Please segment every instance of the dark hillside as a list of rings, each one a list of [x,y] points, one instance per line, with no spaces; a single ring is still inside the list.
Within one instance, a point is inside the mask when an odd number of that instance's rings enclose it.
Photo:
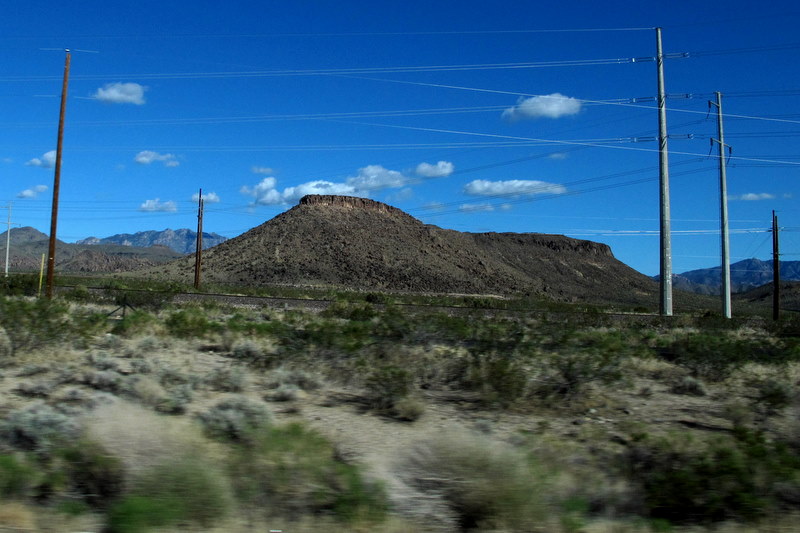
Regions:
[[[336,286],[356,289],[484,294],[519,294],[547,296],[556,300],[653,305],[657,300],[657,284],[615,259],[607,245],[557,235],[502,233],[463,233],[425,224],[400,210],[382,203],[360,198],[316,195],[304,197],[298,205],[261,225],[205,252],[203,262],[203,281],[252,285],[287,284]],[[152,271],[186,281],[193,277],[193,258],[187,258]]]

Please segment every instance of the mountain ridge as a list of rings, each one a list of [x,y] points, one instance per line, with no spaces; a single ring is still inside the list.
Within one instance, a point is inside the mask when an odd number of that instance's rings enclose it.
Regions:
[[[741,293],[772,282],[773,278],[773,260],[764,261],[754,258],[750,258],[731,264],[730,271],[731,291],[735,293]],[[673,286],[679,289],[700,294],[719,295],[721,288],[721,266],[692,270],[678,274],[673,277]],[[800,281],[800,261],[779,261],[781,281]],[[658,280],[658,275],[652,278]]]
[[[168,228],[160,231],[150,230],[133,233],[124,233],[102,238],[90,237],[77,241],[76,244],[84,245],[115,244],[126,246],[145,247],[159,245],[166,246],[179,253],[187,254],[196,252],[197,232],[189,229],[183,229],[173,230]],[[203,232],[203,249],[207,249],[227,240],[224,236],[214,233]]]

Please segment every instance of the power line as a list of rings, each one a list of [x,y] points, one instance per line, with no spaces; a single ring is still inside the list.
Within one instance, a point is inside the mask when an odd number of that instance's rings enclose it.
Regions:
[[[614,28],[574,28],[552,29],[502,30],[470,30],[436,31],[375,32],[335,32],[305,33],[270,33],[266,34],[256,33],[233,34],[229,33],[211,33],[197,34],[185,33],[181,34],[157,35],[128,34],[122,35],[94,34],[86,34],[62,36],[47,35],[47,38],[74,39],[92,38],[97,39],[156,39],[205,38],[270,38],[323,37],[358,37],[381,36],[411,36],[486,35],[554,33],[592,33],[642,31],[653,30],[653,27],[616,27]],[[21,36],[7,35],[0,38],[8,40],[38,40],[44,36]]]

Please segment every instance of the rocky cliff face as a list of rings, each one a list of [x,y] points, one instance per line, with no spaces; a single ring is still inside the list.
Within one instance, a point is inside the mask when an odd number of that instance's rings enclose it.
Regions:
[[[336,195],[307,195],[300,199],[299,206],[313,206],[328,207],[357,210],[383,214],[416,220],[405,212],[399,209],[384,203],[365,198]]]
[[[649,305],[657,301],[657,283],[616,260],[607,245],[560,236],[531,233],[464,233],[427,225],[398,209],[376,201],[352,197],[315,195],[305,197],[294,207],[259,226],[204,253],[203,280],[250,285],[273,284],[320,285],[358,289],[448,293],[540,295],[563,301],[584,300]],[[172,278],[190,281],[193,275],[193,261],[188,257],[152,272]]]

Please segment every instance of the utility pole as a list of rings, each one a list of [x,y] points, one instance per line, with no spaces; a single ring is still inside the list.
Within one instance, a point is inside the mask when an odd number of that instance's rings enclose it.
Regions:
[[[772,238],[773,236],[773,320],[777,321],[780,317],[780,285],[779,236],[778,217],[773,209]]]
[[[721,255],[721,285],[722,311],[724,318],[731,319],[731,296],[730,273],[729,237],[728,218],[725,150],[726,146],[724,141],[722,103],[722,96],[720,92],[716,92],[716,102],[709,101],[709,107],[715,105],[717,109],[717,115],[718,139],[711,139],[712,144],[716,142],[718,146],[719,162],[720,211]]]
[[[659,171],[660,193],[660,315],[665,316],[673,315],[672,296],[672,263],[670,217],[670,202],[668,160],[666,114],[666,97],[664,85],[663,56],[661,33],[661,28],[655,28],[656,32],[657,61],[658,109]]]
[[[58,133],[53,193],[50,236],[49,241],[46,286],[46,298],[52,299],[54,282],[58,207],[63,141],[64,122],[65,116],[69,74],[71,57],[70,50],[67,48],[66,52],[62,89]]]
[[[12,205],[9,201],[7,208],[8,212],[7,229],[7,235],[6,244],[5,257],[4,276],[8,278],[9,266],[10,237],[11,226],[12,228],[11,217]]]
[[[194,281],[194,288],[199,290],[201,278],[202,258],[202,243],[203,221],[203,208],[204,204],[202,196],[202,190],[200,188],[198,198],[198,219],[196,243],[195,272]]]

